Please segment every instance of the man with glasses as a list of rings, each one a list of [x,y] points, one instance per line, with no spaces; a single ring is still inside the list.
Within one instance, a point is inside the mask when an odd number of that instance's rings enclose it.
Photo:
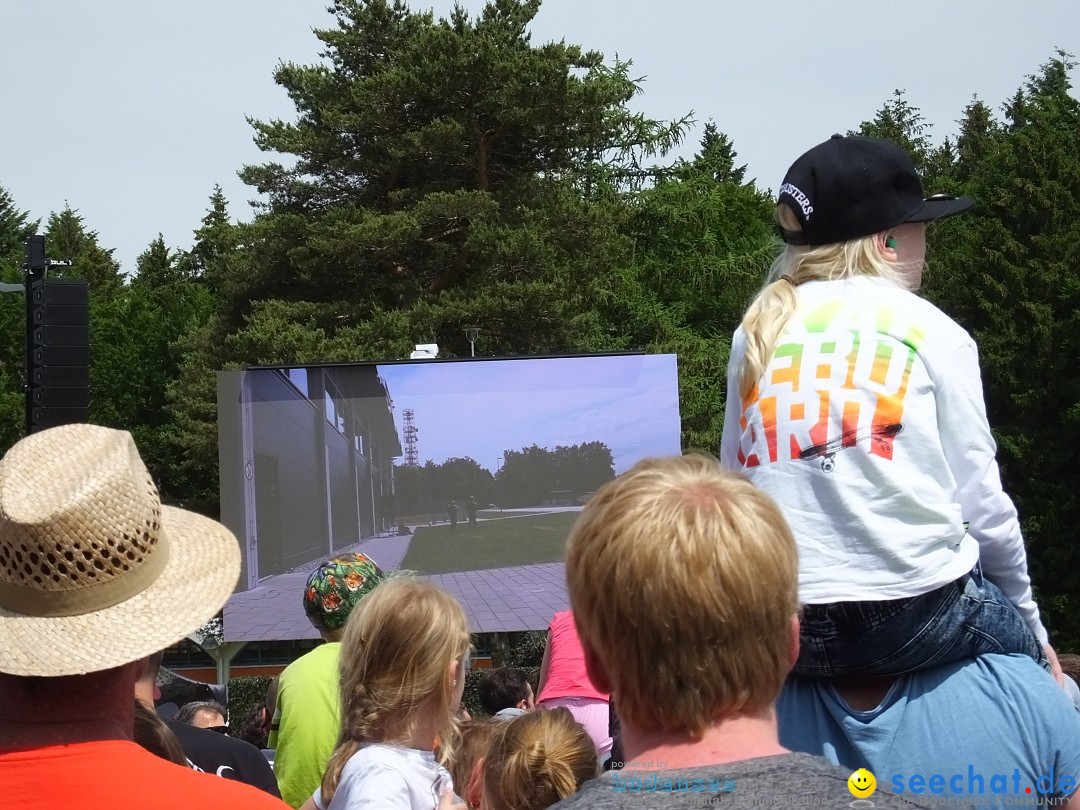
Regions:
[[[185,704],[175,718],[165,722],[177,738],[191,767],[197,770],[254,786],[276,797],[281,797],[272,768],[260,749],[242,740],[227,736],[226,709],[215,701],[201,701]],[[145,659],[145,666],[135,686],[135,698],[149,709],[154,710],[154,688],[163,653],[159,652]]]

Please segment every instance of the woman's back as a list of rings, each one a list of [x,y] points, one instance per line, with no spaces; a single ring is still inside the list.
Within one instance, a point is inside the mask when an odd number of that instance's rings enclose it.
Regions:
[[[588,677],[584,661],[584,652],[576,630],[572,612],[568,610],[556,613],[549,626],[549,651],[548,664],[537,701],[569,697],[585,698],[608,701],[609,695],[597,689]]]

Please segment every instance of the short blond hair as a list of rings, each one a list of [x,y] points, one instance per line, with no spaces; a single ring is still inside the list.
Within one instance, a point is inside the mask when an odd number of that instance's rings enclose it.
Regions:
[[[797,551],[792,535],[776,504],[742,475],[724,470],[712,456],[695,454],[644,460],[599,490],[586,506],[568,539],[566,566],[569,593],[581,641],[598,655],[610,679],[620,717],[638,728],[688,732],[696,738],[716,719],[744,714],[758,714],[772,707],[790,668],[789,655],[792,617],[797,613]]]

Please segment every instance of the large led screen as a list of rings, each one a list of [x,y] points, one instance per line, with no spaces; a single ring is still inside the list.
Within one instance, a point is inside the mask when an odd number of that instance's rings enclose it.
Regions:
[[[219,374],[219,407],[222,520],[240,539],[246,554],[240,590],[273,590],[277,583],[295,583],[322,560],[349,551],[363,551],[387,570],[405,569],[435,578],[453,591],[471,590],[496,629],[515,629],[500,623],[498,600],[484,598],[496,581],[562,580],[561,562],[568,530],[591,493],[641,458],[681,451],[676,356],[639,354],[515,359],[490,359],[260,368]],[[261,619],[264,635],[275,633],[273,620]],[[523,622],[544,625],[538,617]],[[234,620],[231,636],[240,638]]]

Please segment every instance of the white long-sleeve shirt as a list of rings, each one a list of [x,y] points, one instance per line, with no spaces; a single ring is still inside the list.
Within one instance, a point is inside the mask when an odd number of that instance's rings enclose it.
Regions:
[[[806,604],[897,599],[924,594],[964,575],[981,558],[984,574],[1002,589],[1043,643],[1048,639],[1031,592],[1024,545],[1014,504],[1002,490],[993,441],[986,416],[976,346],[969,334],[930,303],[880,278],[861,278],[803,283],[797,287],[798,307],[778,341],[773,357],[754,391],[741,399],[738,372],[746,346],[741,327],[733,337],[721,458],[728,468],[743,471],[778,503],[794,533],[800,553],[800,600]]]

